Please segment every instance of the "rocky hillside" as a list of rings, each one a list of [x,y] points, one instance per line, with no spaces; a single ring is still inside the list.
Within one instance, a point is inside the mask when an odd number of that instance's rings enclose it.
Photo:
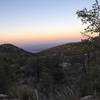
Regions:
[[[86,41],[82,42],[72,43],[62,45],[46,50],[40,52],[35,54],[27,52],[13,45],[9,44],[0,45],[0,93],[2,94],[3,93],[8,94],[13,98],[17,97],[18,99],[21,98],[21,100],[27,100],[24,98],[33,98],[30,100],[36,100],[39,98],[42,100],[66,100],[66,98],[69,100],[78,100],[82,97],[89,95],[99,94],[100,90],[100,67],[99,69],[100,61],[100,53],[98,48],[90,43]]]
[[[25,74],[30,72],[28,72],[29,71],[31,67],[35,67],[33,65],[34,60],[36,56],[36,54],[34,54],[24,51],[24,50],[17,47],[11,44],[2,44],[4,45],[0,45],[0,93],[5,92],[6,92],[6,88],[7,90],[9,86],[10,87],[11,84],[15,82],[15,83],[20,81],[23,81],[24,77],[28,75]],[[30,67],[28,70],[29,65]],[[26,70],[26,68],[27,69],[27,73]]]

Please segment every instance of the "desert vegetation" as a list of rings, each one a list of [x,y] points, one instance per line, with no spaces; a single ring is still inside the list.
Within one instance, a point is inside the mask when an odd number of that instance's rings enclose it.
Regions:
[[[85,30],[82,34],[86,36],[87,37],[86,39],[79,42],[74,43],[70,43],[58,46],[42,51],[38,53],[31,53],[27,52],[22,49],[10,44],[6,44],[0,45],[0,95],[1,93],[0,98],[2,99],[7,97],[8,99],[9,100],[91,100],[99,100],[100,98],[100,44],[100,34],[99,36],[100,30],[100,5],[99,5],[97,0],[96,1],[96,2],[89,11],[85,7],[85,9],[77,11],[78,16],[84,24],[88,24],[88,25]],[[96,34],[96,37],[91,35]]]

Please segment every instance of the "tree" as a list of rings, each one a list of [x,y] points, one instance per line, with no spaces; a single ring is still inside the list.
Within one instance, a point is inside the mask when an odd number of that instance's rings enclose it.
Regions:
[[[83,30],[85,31],[81,33],[88,38],[85,40],[83,41],[85,41],[85,45],[87,45],[86,49],[85,47],[84,49],[88,51],[87,53],[88,55],[88,59],[90,62],[90,57],[91,53],[93,54],[94,52],[95,56],[96,57],[97,57],[96,52],[98,48],[98,52],[100,49],[100,44],[99,46],[100,42],[100,6],[98,2],[98,0],[95,0],[95,4],[93,4],[91,9],[87,10],[89,9],[85,8],[76,12],[77,16],[81,19],[82,23],[86,25],[87,27]],[[87,90],[89,89],[90,94],[93,91],[98,91],[96,90],[100,89],[100,85],[96,85],[99,84],[100,84],[98,80],[99,80],[100,77],[99,76],[97,72],[99,64],[99,63],[95,62],[95,66],[91,64],[91,66],[90,65],[86,65],[86,67],[90,68],[91,67],[91,69],[88,69],[88,73],[86,74],[85,78],[84,77],[85,82],[89,82],[89,83],[86,83],[87,88]],[[85,90],[84,94],[85,92],[86,94],[86,87],[83,86],[85,86],[83,83],[82,93],[84,89]],[[100,62],[100,58],[97,60]],[[92,62],[94,59],[95,58],[92,58]],[[92,85],[90,87],[90,82]],[[86,78],[88,79],[88,81],[85,79]]]
[[[85,24],[88,26],[83,30],[85,31],[81,33],[86,36],[86,38],[87,36],[89,40],[93,39],[94,38],[90,35],[96,36],[94,35],[99,36],[100,34],[100,5],[99,5],[97,0],[96,1],[96,3],[91,6],[93,7],[89,10],[86,8],[85,8],[82,10],[77,11],[76,13],[79,18],[80,18],[84,25]]]
[[[84,32],[82,32],[83,35],[87,37],[87,39],[82,42],[85,42],[85,46],[87,44],[88,49],[87,47],[87,49],[89,52],[87,53],[90,57],[90,54],[88,53],[91,51],[94,52],[95,58],[95,62],[96,60],[96,52],[99,47],[100,50],[100,44],[99,46],[100,40],[100,6],[98,2],[98,0],[95,0],[95,3],[93,4],[91,9],[89,10],[86,8],[85,8],[82,10],[77,11],[76,13],[77,15],[81,20],[83,24],[87,25],[87,26],[84,30]]]

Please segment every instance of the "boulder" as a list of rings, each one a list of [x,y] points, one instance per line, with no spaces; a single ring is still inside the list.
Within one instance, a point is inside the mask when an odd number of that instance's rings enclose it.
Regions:
[[[4,94],[0,94],[0,100],[8,100],[8,95]]]
[[[79,100],[97,100],[94,96],[90,95],[83,97]]]

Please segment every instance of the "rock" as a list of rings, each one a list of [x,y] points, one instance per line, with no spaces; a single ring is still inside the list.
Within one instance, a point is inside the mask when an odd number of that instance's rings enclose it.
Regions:
[[[7,100],[8,99],[8,95],[4,94],[0,94],[0,100]]]
[[[97,100],[94,96],[90,95],[83,97],[79,100]]]

